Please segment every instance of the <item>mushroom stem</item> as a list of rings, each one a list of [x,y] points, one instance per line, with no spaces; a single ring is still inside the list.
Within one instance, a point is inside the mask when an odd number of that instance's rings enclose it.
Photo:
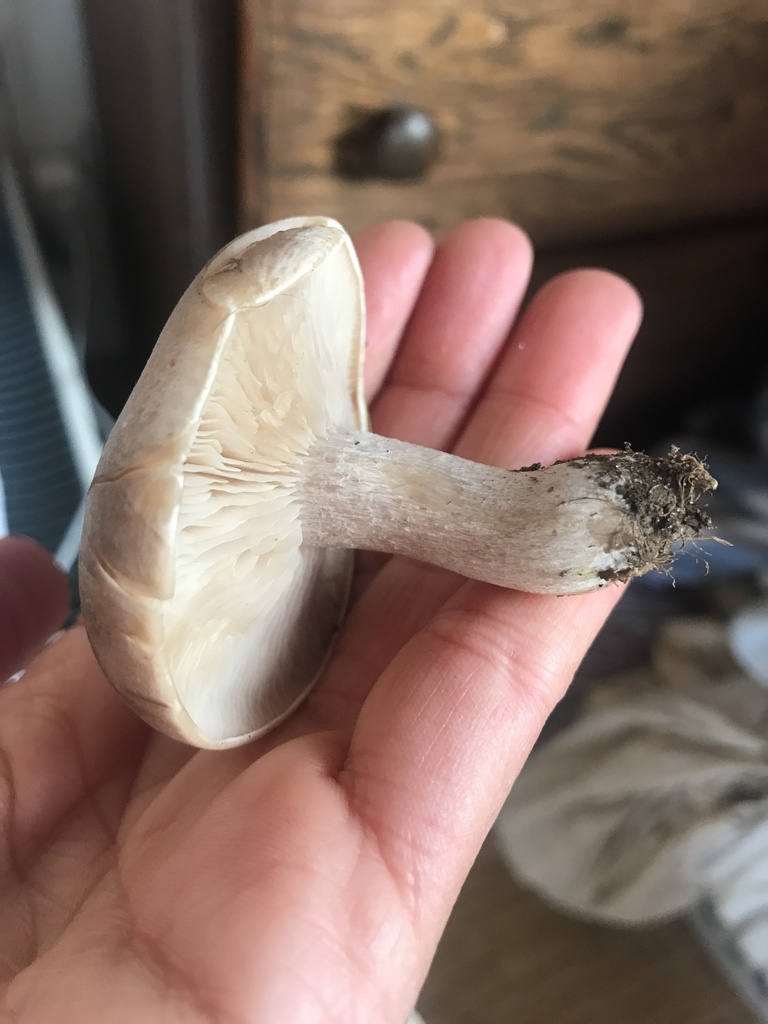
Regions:
[[[660,458],[630,451],[609,455],[590,455],[544,467],[536,466],[514,471],[482,465],[448,454],[363,432],[345,432],[317,440],[309,450],[299,484],[303,543],[308,546],[351,548],[401,554],[437,565],[471,578],[529,592],[567,594],[589,591],[667,565],[680,542],[698,535],[711,522],[696,504],[697,498],[717,485],[700,461],[675,450]]]

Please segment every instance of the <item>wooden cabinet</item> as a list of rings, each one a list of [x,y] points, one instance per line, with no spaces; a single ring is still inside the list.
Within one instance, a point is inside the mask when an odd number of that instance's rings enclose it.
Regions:
[[[688,410],[725,392],[739,390],[764,371],[768,307],[768,3],[759,0],[278,0],[240,0],[240,227],[291,215],[316,212],[337,217],[351,232],[388,217],[414,218],[438,235],[466,216],[497,215],[515,220],[530,232],[539,252],[537,278],[583,263],[604,266],[629,276],[646,300],[646,321],[603,425],[600,441],[647,444],[677,428]],[[339,140],[398,103],[418,108],[432,119],[439,137],[438,154],[423,175],[407,180],[341,173]]]
[[[352,0],[241,0],[241,219],[244,226],[290,214],[320,212],[338,217],[353,231],[381,218],[410,216],[437,233],[464,217],[495,213],[519,221],[544,247],[610,238],[768,211],[768,5],[759,0]],[[346,177],[337,168],[338,145],[351,126],[394,104],[411,104],[432,117],[440,140],[438,158],[423,177],[409,181]]]
[[[125,323],[131,358],[123,375],[104,367],[112,412],[117,410],[180,292],[210,255],[239,229],[284,216],[312,212],[337,216],[351,232],[388,217],[414,217],[438,235],[466,216],[497,215],[516,220],[530,232],[539,251],[538,276],[583,263],[604,265],[631,277],[646,301],[647,319],[609,414],[608,440],[647,443],[649,433],[664,434],[689,407],[752,379],[764,368],[768,318],[768,0],[259,0],[114,3],[110,0],[85,0],[107,181],[125,292]],[[342,141],[397,104],[417,108],[432,121],[439,139],[436,154],[423,175],[399,181],[381,173],[351,174],[339,158]],[[365,136],[375,149],[376,131]]]

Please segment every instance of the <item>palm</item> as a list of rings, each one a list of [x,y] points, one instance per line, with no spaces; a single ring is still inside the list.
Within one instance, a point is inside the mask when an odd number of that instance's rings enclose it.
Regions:
[[[310,702],[280,730],[256,745],[220,753],[195,752],[151,732],[120,703],[98,675],[82,629],[74,629],[39,657],[20,681],[0,693],[1,912],[0,975],[7,1018],[34,1021],[401,1021],[413,1002],[454,896],[512,780],[616,594],[559,600],[504,592],[399,559],[377,561],[361,560],[356,600],[335,654]],[[369,381],[376,430],[488,462],[512,465],[569,455],[585,446],[637,323],[638,303],[626,284],[596,271],[567,276],[546,288],[510,334],[529,270],[529,248],[517,230],[498,222],[479,222],[455,230],[433,256],[426,236],[410,225],[384,225],[359,240],[370,304]]]

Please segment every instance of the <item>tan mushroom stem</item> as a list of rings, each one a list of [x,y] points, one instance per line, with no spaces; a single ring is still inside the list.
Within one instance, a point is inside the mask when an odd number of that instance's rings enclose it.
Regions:
[[[480,465],[452,455],[362,432],[342,432],[316,441],[309,451],[298,489],[304,545],[364,549],[410,556],[475,579],[530,592],[565,594],[586,591],[667,565],[678,542],[698,535],[710,522],[695,503],[702,493],[717,486],[698,459],[674,451],[660,459],[629,451],[614,455],[591,455],[542,468],[537,466],[515,471]]]

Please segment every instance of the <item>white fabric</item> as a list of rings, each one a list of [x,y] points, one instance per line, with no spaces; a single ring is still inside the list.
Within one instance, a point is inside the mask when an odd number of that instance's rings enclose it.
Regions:
[[[768,599],[751,604],[734,617],[730,625],[729,636],[732,651],[736,660],[748,675],[760,683],[768,686]]]
[[[768,972],[768,690],[746,674],[733,656],[728,626],[706,618],[672,620],[662,629],[652,668],[631,673],[596,688],[580,721],[532,755],[497,823],[497,841],[517,876],[553,901],[583,915],[616,923],[635,924],[672,916],[706,896],[739,942],[742,954],[758,969]]]

